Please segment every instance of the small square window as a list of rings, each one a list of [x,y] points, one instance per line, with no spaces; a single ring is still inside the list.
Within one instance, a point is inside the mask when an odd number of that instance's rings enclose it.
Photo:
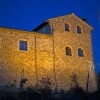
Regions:
[[[22,50],[27,51],[27,41],[20,41],[19,46],[19,50]]]

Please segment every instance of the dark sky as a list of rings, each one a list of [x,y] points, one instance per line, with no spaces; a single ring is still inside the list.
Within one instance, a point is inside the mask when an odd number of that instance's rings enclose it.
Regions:
[[[49,18],[60,16],[72,13],[75,13],[78,17],[83,18],[87,18],[88,21],[87,22],[94,28],[94,32],[93,30],[92,34],[93,50],[94,60],[96,68],[96,71],[100,70],[100,19],[100,0],[0,0],[0,26],[5,27],[13,28],[18,29],[26,30],[30,31],[32,30],[44,21],[48,19]]]

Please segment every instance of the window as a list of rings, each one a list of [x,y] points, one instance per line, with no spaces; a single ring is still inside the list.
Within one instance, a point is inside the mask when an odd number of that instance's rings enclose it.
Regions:
[[[78,56],[83,57],[84,57],[83,51],[80,47],[78,50]]]
[[[19,45],[19,49],[22,50],[27,51],[27,41],[20,41]]]
[[[70,47],[66,47],[66,55],[72,56],[71,49]]]
[[[81,31],[81,27],[79,26],[77,26],[77,33],[79,33],[80,35]]]
[[[65,24],[65,31],[69,31],[69,25],[67,24]]]

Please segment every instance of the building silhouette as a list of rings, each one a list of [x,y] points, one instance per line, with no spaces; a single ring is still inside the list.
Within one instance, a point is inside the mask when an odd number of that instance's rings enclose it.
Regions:
[[[46,78],[48,77],[51,81],[51,88],[61,90],[59,89],[69,90],[72,86],[71,78],[73,73],[74,73],[78,76],[78,80],[77,80],[80,86],[82,86],[84,90],[86,90],[87,84],[87,78],[88,80],[88,91],[92,91],[96,90],[96,82],[94,69],[94,65],[92,52],[91,31],[94,29],[83,20],[79,18],[73,13],[67,15],[49,19],[40,25],[32,31],[26,31],[7,28],[0,27],[0,85],[6,86],[10,86],[11,84],[15,84],[18,88],[22,78],[29,80],[24,84],[25,87],[33,85],[34,86],[40,86],[41,84],[41,80]]]

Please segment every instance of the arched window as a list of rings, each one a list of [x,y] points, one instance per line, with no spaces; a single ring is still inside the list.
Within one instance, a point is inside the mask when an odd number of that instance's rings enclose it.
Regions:
[[[65,24],[65,31],[69,31],[69,25],[67,24]]]
[[[77,26],[77,33],[79,33],[80,35],[81,31],[81,27],[79,26]]]
[[[84,54],[82,49],[80,47],[78,50],[78,56],[83,57],[84,57]]]
[[[72,56],[71,48],[70,47],[66,47],[66,55]]]

